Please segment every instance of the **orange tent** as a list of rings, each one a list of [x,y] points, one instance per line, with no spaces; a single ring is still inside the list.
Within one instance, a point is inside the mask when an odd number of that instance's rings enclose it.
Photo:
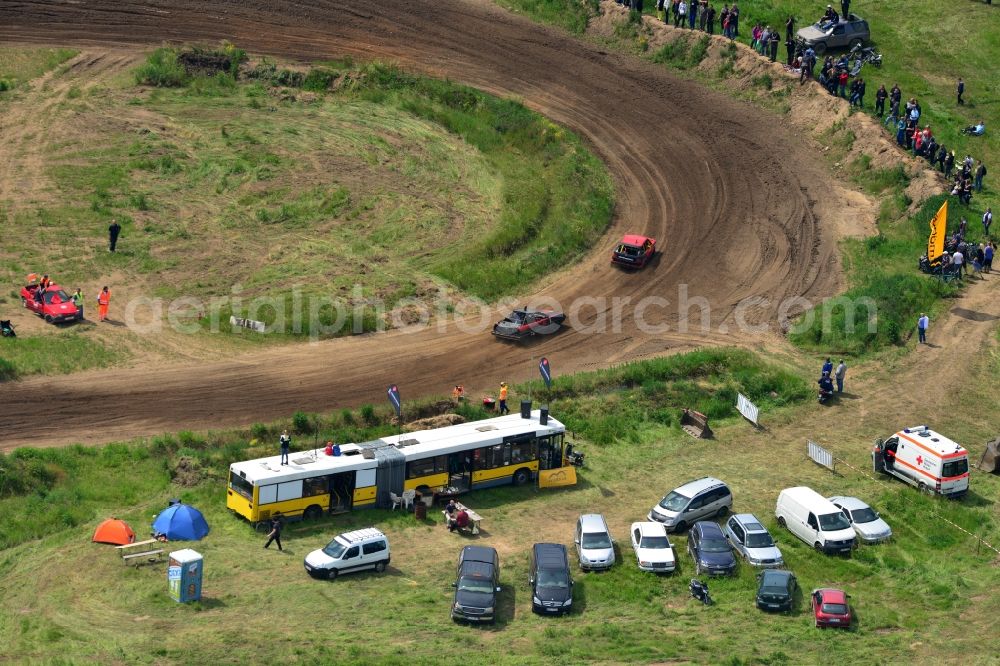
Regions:
[[[135,542],[135,534],[131,527],[122,520],[111,518],[103,522],[97,527],[92,540],[97,543],[102,543],[118,545],[123,545]]]

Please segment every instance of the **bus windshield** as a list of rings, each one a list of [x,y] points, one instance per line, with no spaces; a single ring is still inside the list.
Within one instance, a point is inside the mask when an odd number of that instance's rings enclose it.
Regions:
[[[253,497],[253,488],[252,484],[242,477],[231,471],[230,480],[230,487],[244,497],[252,501]]]

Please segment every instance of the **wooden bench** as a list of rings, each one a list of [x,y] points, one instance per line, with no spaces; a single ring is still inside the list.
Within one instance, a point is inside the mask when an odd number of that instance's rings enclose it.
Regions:
[[[705,414],[685,408],[683,411],[680,423],[684,431],[696,438],[712,438],[712,432],[708,424],[708,418]]]
[[[152,562],[155,561],[160,561],[164,552],[164,549],[155,549],[153,550],[145,551],[136,553],[124,554],[122,556],[123,563],[128,564],[133,563],[137,566],[144,561]]]

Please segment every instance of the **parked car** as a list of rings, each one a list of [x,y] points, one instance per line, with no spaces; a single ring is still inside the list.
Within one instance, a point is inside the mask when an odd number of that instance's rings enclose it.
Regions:
[[[612,254],[611,262],[626,268],[641,268],[650,262],[656,251],[656,240],[645,236],[626,234],[616,247]]]
[[[565,314],[549,310],[531,310],[525,309],[514,310],[506,317],[495,324],[492,331],[494,336],[515,341],[520,340],[536,335],[552,334],[558,331],[565,320]]]
[[[848,520],[839,509],[826,499],[808,487],[794,487],[781,490],[776,505],[776,516],[780,525],[787,528],[790,532],[817,550],[828,553],[850,554],[855,542],[855,534]]]
[[[48,323],[59,323],[82,320],[82,313],[73,302],[72,298],[58,285],[50,284],[42,294],[41,301],[37,297],[38,285],[29,285],[22,287],[20,293],[23,306],[41,317]]]
[[[341,574],[369,569],[382,573],[386,569],[390,561],[390,551],[388,539],[381,531],[375,528],[368,528],[339,534],[323,548],[313,551],[304,559],[304,567],[311,577],[333,579]]]
[[[577,551],[579,564],[583,571],[611,569],[615,562],[615,557],[613,541],[604,518],[601,514],[583,514],[578,520],[575,531],[574,542]]]
[[[676,568],[676,560],[672,544],[670,543],[666,528],[663,524],[654,522],[635,522],[630,527],[631,544],[637,558],[639,568],[644,571],[663,572],[673,572]]]
[[[723,481],[710,477],[705,477],[680,486],[669,493],[648,513],[647,520],[663,523],[669,531],[681,532],[694,522],[703,518],[725,516],[732,506],[732,493]]]
[[[794,597],[798,586],[794,574],[786,570],[766,570],[757,575],[758,588],[756,596],[756,605],[759,609],[767,611],[791,611],[794,604]]]
[[[835,23],[821,21],[809,26],[797,30],[797,37],[807,45],[812,47],[817,55],[822,55],[828,49],[862,45],[870,41],[870,31],[867,21],[853,14]]]
[[[851,497],[834,496],[828,499],[841,510],[851,524],[856,533],[864,543],[873,544],[888,540],[893,535],[890,526],[869,505],[857,498]]]
[[[924,425],[904,429],[883,440],[877,440],[872,455],[874,471],[894,476],[926,493],[940,494],[950,498],[960,498],[967,493],[970,481],[968,451],[960,444]]]
[[[783,566],[783,557],[768,531],[753,514],[735,514],[725,524],[724,533],[734,550],[738,553],[752,566],[763,568],[779,568]]]
[[[550,543],[536,543],[532,548],[530,561],[529,582],[532,593],[532,610],[544,614],[560,614],[570,611],[572,604],[573,581],[570,575],[567,552],[565,545]]]
[[[464,620],[476,622],[495,622],[496,596],[501,590],[499,583],[499,558],[496,550],[492,547],[474,546],[466,546],[460,552],[455,590],[451,613],[452,620]]]
[[[816,589],[811,594],[811,604],[815,620],[815,627],[851,627],[852,617],[849,601],[849,596],[843,590],[830,588]]]
[[[721,529],[717,524],[709,521],[700,521],[693,525],[688,536],[688,550],[695,563],[696,576],[705,573],[711,575],[730,575],[735,573],[737,562],[732,550]]]

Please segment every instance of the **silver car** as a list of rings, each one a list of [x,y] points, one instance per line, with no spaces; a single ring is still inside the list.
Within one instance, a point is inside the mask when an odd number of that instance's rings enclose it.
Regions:
[[[828,498],[847,518],[861,541],[868,544],[880,543],[891,538],[892,534],[890,526],[869,505],[857,498],[852,497],[835,496]]]
[[[662,498],[660,502],[652,508],[647,516],[648,520],[661,523],[666,526],[668,531],[682,532],[695,522],[709,518],[722,518],[730,510],[733,499],[731,491],[725,483],[713,477],[704,477],[678,487]]]
[[[581,569],[585,571],[609,569],[615,564],[614,544],[604,518],[601,514],[584,514],[578,519],[574,539]]]
[[[817,55],[821,55],[828,49],[862,45],[870,41],[870,30],[866,21],[852,14],[847,19],[841,19],[836,23],[820,21],[813,25],[802,28],[797,32],[797,37],[813,49]]]
[[[761,568],[781,568],[784,564],[782,554],[775,544],[769,532],[753,514],[735,514],[726,523],[723,531],[731,545],[750,565]]]

